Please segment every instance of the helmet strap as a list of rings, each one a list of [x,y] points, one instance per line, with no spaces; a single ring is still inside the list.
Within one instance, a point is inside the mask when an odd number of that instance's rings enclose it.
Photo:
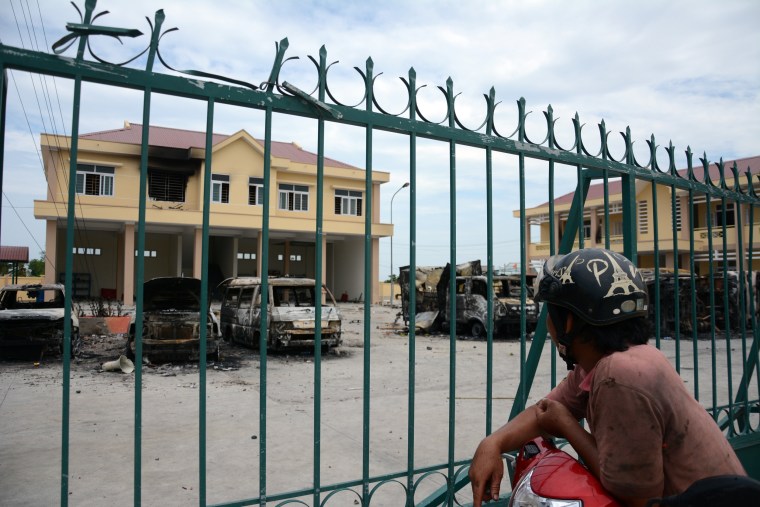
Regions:
[[[585,326],[585,322],[578,318],[574,319],[573,327],[570,331],[566,331],[566,325],[570,312],[569,310],[554,304],[548,304],[548,312],[558,336],[556,338],[559,344],[558,351],[561,358],[565,361],[568,370],[573,370],[578,361],[572,353],[571,349],[573,340],[578,336]]]

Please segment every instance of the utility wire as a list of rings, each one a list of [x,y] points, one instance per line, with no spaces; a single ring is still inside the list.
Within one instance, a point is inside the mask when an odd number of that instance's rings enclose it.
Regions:
[[[52,135],[57,148],[58,158],[62,158],[60,139],[55,114],[53,110],[51,95],[47,80],[44,75],[38,75],[41,91],[45,105],[45,114],[43,110],[33,76],[30,77],[44,132],[48,130],[45,120],[46,116],[50,121]],[[31,49],[41,50],[32,18],[31,8],[26,0],[26,10],[23,3],[19,0],[20,9],[23,15]],[[57,170],[62,166],[65,167],[65,163],[62,159],[60,167],[57,163],[57,157],[52,155],[51,160],[61,199],[64,200],[64,189],[67,189],[69,184],[68,175],[65,170],[61,171]],[[44,163],[35,141],[35,149],[46,179],[46,183],[56,211],[56,216],[61,216],[55,196],[50,187],[44,168]],[[86,244],[89,244],[88,232],[85,221],[75,216],[77,223],[76,231]],[[18,86],[14,77],[14,83],[30,134],[34,140],[34,135]],[[59,94],[55,78],[53,79],[61,124],[65,134],[65,127]],[[16,11],[11,1],[11,6],[22,46],[25,47],[24,39]],[[84,261],[86,270],[94,275],[95,282],[98,287],[97,272],[93,271],[89,258],[85,254]],[[48,43],[41,12],[38,0],[37,8],[46,48]],[[84,215],[80,198],[76,195],[74,206],[79,205],[81,217]],[[14,207],[17,216],[27,230],[29,229],[23,221]],[[63,174],[64,186],[59,179],[59,173]],[[57,271],[56,262],[51,262],[53,269]],[[38,242],[33,238],[38,247]]]

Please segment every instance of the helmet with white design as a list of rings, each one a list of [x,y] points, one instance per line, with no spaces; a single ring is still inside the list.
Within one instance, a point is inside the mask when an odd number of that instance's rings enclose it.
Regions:
[[[642,276],[632,262],[620,254],[602,248],[588,248],[549,258],[535,282],[535,300],[567,308],[588,324],[596,326],[605,326],[636,317],[647,315],[648,303],[648,291]]]

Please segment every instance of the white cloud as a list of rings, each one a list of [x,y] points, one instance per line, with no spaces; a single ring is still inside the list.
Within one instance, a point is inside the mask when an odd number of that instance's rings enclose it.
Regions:
[[[640,163],[648,159],[646,142],[653,133],[659,146],[674,142],[682,168],[686,146],[713,159],[756,155],[760,128],[760,33],[756,28],[760,3],[740,0],[659,2],[654,0],[628,0],[559,2],[544,0],[372,2],[239,0],[217,3],[199,0],[164,0],[165,28],[180,28],[161,39],[161,54],[174,68],[202,70],[258,84],[268,77],[275,54],[275,44],[287,36],[290,46],[285,56],[299,56],[284,66],[281,77],[310,92],[317,81],[309,54],[318,60],[320,47],[326,46],[328,64],[338,61],[329,71],[330,88],[343,103],[356,104],[363,96],[361,77],[368,57],[374,61],[377,98],[383,108],[397,114],[406,108],[406,88],[398,78],[416,70],[419,108],[432,121],[442,121],[446,105],[438,87],[453,79],[458,117],[467,127],[476,127],[484,120],[486,108],[482,95],[495,88],[497,102],[496,127],[501,135],[511,135],[517,124],[517,99],[525,97],[528,111],[528,136],[538,142],[547,134],[543,112],[552,104],[560,145],[570,149],[574,139],[572,120],[577,111],[584,126],[583,139],[590,152],[599,150],[599,121],[605,120],[614,155],[623,152],[620,132],[630,125]],[[14,87],[9,92],[8,136],[6,143],[6,167],[11,169],[18,159],[35,165],[34,147],[42,130],[70,129],[72,83],[66,80],[47,81],[52,100],[35,91],[30,78],[14,71],[25,111],[21,109]],[[79,22],[76,12],[67,1],[39,0],[39,6],[23,4],[36,28],[26,27],[20,0],[11,0],[0,5],[0,36],[4,45],[48,47],[65,34],[65,22]],[[448,230],[449,180],[447,144],[419,138],[417,153],[419,230]],[[86,84],[82,105],[82,132],[120,127],[124,120],[142,122],[142,93]],[[483,215],[485,182],[483,150],[457,149],[458,216],[470,213],[479,221]],[[409,176],[409,145],[407,136],[375,133],[374,169],[391,172],[391,182],[382,189],[383,218],[387,216],[390,196]],[[149,0],[99,1],[97,11],[110,10],[98,23],[147,31],[146,16],[152,20],[158,4]],[[153,96],[153,123],[204,130],[204,104]],[[327,123],[326,155],[361,167],[365,165],[363,129]],[[493,171],[495,209],[503,214],[519,207],[516,156],[495,154]],[[216,130],[228,134],[244,128],[257,137],[264,136],[261,112],[217,105]],[[314,120],[278,117],[275,121],[274,137],[316,152],[316,128]],[[526,161],[526,206],[531,207],[548,200],[546,162]],[[119,61],[138,53],[149,42],[146,36],[119,42],[99,37],[93,45],[100,56]],[[574,188],[574,169],[557,166],[555,194],[560,195]],[[3,189],[15,201],[22,197],[24,186],[7,169]],[[419,263],[438,263],[448,252],[421,248]],[[9,213],[3,213],[3,243],[11,229]],[[405,225],[397,220],[397,242],[404,243]],[[399,194],[394,213],[408,217]],[[502,248],[494,254],[497,263],[516,259],[500,257]],[[441,245],[443,238],[436,233],[428,243]],[[498,235],[518,236],[516,227],[508,233],[500,228]],[[459,245],[469,231],[460,225]],[[517,251],[503,243],[505,256]],[[29,122],[35,135],[25,134]],[[155,71],[166,72],[158,61]]]

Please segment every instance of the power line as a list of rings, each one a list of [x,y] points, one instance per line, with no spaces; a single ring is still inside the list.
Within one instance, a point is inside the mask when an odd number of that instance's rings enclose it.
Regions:
[[[57,148],[58,157],[62,159],[60,139],[55,114],[53,110],[51,95],[46,77],[38,74],[41,91],[45,105],[45,114],[42,107],[33,74],[30,78],[38,108],[40,120],[44,131],[48,130],[45,119],[49,119],[51,127],[51,132]],[[40,52],[39,43],[32,19],[31,9],[27,0],[25,10],[23,3],[19,0],[20,9],[23,15],[30,47]],[[61,199],[64,200],[64,189],[67,189],[70,183],[66,171],[59,171],[56,156],[52,156],[51,160]],[[55,196],[50,187],[43,159],[35,141],[35,151],[42,167],[49,193],[53,197],[52,201],[56,211],[56,216],[61,216]],[[30,135],[34,141],[34,135],[18,85],[14,76],[13,81],[29,131]],[[85,221],[74,216],[77,223],[76,231],[85,243],[89,244],[88,232]],[[60,98],[55,78],[53,78],[61,125],[66,136]],[[11,7],[22,47],[25,47],[24,39],[16,11],[11,1]],[[48,43],[40,7],[37,0],[37,9],[46,48]],[[96,285],[99,285],[96,272],[92,270],[89,259],[85,256],[84,261],[87,271],[93,273]],[[81,216],[84,217],[81,201],[75,194],[74,206],[79,205]],[[14,206],[15,212],[25,229],[31,233]],[[59,172],[63,174],[64,184],[62,186],[59,176]],[[51,262],[53,269],[57,271],[56,262]],[[61,160],[61,165],[65,168],[65,161]],[[39,246],[37,240],[32,236],[33,241]]]
[[[19,219],[19,220],[29,235],[37,246],[40,252],[45,252],[45,259],[49,262],[54,266],[54,262],[50,260],[47,255],[47,251],[39,244],[34,236],[26,225],[21,217],[18,212],[16,208],[10,200],[5,192],[2,193],[11,208]]]

